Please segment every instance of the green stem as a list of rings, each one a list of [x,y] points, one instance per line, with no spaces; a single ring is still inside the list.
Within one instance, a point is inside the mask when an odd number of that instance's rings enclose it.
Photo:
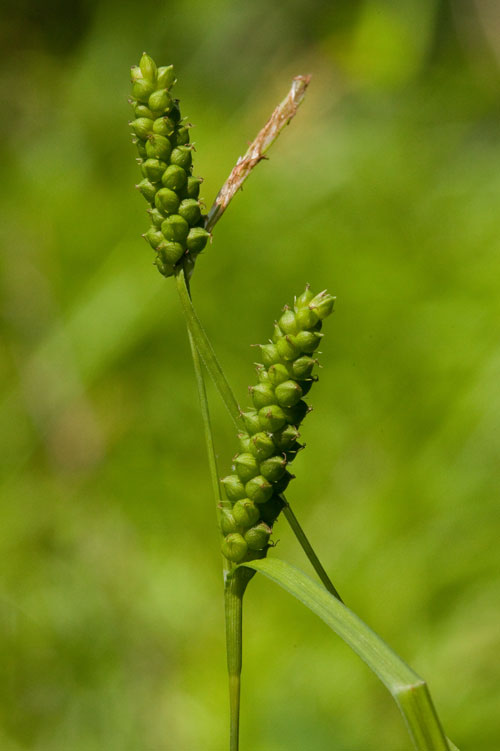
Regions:
[[[242,654],[242,612],[243,596],[247,585],[253,574],[249,569],[235,568],[226,576],[224,593],[227,657],[227,664],[229,683],[230,709],[230,751],[238,751],[239,745],[240,690],[241,684]]]
[[[220,487],[218,470],[208,402],[200,356],[189,327],[187,327],[187,330],[194,369],[203,423],[206,448],[210,472],[213,494],[216,504],[218,505],[222,496]],[[190,296],[189,283],[185,285]]]
[[[199,397],[200,405],[204,427],[205,440],[211,478],[213,494],[216,501],[219,502],[221,497],[216,457],[214,444],[207,398],[201,363],[198,351],[195,345],[189,329],[188,334],[193,362]]]
[[[210,342],[192,305],[184,270],[182,267],[176,274],[177,287],[183,311],[188,328],[194,340],[196,346],[213,381],[237,428],[242,429],[241,410],[227,381]]]
[[[242,608],[243,596],[234,591],[234,587],[230,586],[225,591],[225,612],[227,659],[227,665],[229,684],[230,714],[230,751],[238,751],[239,743],[240,690],[241,686],[242,642]]]
[[[239,741],[240,693],[242,652],[242,599],[245,588],[250,578],[246,573],[243,577],[240,571],[232,572],[233,568],[228,560],[223,557],[226,644],[227,656],[230,705],[230,751],[238,751]],[[208,403],[200,355],[188,324],[187,326],[189,340],[203,421],[206,446],[213,492],[218,512],[221,496],[216,457]],[[190,300],[190,292],[189,283],[185,277],[185,290]]]
[[[204,429],[205,442],[210,473],[213,494],[216,505],[218,519],[220,516],[219,504],[227,505],[222,498],[220,486],[218,469],[209,409],[208,401],[200,356],[190,329],[186,320],[186,325],[194,369]],[[229,563],[223,556],[223,564],[224,576],[230,571]],[[190,299],[190,290],[189,283],[186,279],[185,283],[186,291]],[[220,524],[218,526],[220,530]]]
[[[286,518],[297,539],[322,583],[324,584],[325,588],[341,602],[343,601],[318,558],[304,531],[298,521],[290,505],[282,493],[281,498],[285,505],[283,511]]]

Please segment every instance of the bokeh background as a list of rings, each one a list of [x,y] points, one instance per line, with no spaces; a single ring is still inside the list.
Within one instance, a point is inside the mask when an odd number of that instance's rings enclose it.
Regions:
[[[226,748],[227,709],[220,560],[197,398],[183,323],[172,279],[165,281],[152,266],[152,254],[139,235],[148,227],[144,201],[133,188],[139,174],[127,127],[129,68],[146,48],[160,64],[175,63],[182,110],[195,124],[195,173],[205,176],[203,195],[208,206],[233,165],[298,73],[313,73],[309,94],[298,115],[216,227],[212,245],[199,261],[192,286],[196,305],[240,400],[254,379],[252,343],[266,341],[281,307],[308,282],[337,294],[337,311],[325,328],[321,376],[303,432],[308,447],[297,459],[288,496],[345,600],[428,681],[446,730],[461,749],[496,751],[500,745],[499,512],[500,394],[500,170],[500,6],[493,0],[313,0],[188,3],[8,0],[0,28],[2,312],[1,398],[0,748],[5,751],[218,751]],[[263,751],[331,749],[338,751],[402,751],[410,747],[402,720],[381,683],[320,621],[269,582],[255,578],[246,597],[242,748]],[[221,474],[227,472],[237,444],[227,413],[209,388]],[[284,521],[279,521],[276,554],[310,571]]]

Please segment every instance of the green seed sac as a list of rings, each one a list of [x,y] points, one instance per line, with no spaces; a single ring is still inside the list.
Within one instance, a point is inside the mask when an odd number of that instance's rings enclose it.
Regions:
[[[227,535],[224,539],[222,546],[222,554],[230,561],[236,563],[240,563],[246,556],[248,549],[248,545],[243,536],[236,532]]]
[[[249,388],[253,407],[242,413],[245,431],[238,434],[240,451],[233,459],[233,473],[221,480],[232,509],[223,509],[221,513],[221,528],[224,536],[222,550],[228,560],[236,564],[266,555],[273,526],[284,504],[280,497],[293,477],[287,468],[302,447],[298,427],[310,409],[304,398],[316,379],[312,372],[317,361],[312,355],[323,336],[319,332],[323,321],[333,310],[334,298],[325,291],[315,296],[308,287],[295,301],[293,308],[286,308],[274,327],[273,342],[260,347],[263,362],[257,366],[259,383]],[[191,228],[188,238],[196,230]]]
[[[177,214],[173,214],[167,217],[161,226],[161,230],[166,239],[173,242],[185,243],[189,230],[189,226],[186,220],[181,216]]]
[[[162,177],[162,182],[164,186],[180,194],[180,193],[186,184],[187,180],[187,173],[180,167],[171,163],[165,171]]]
[[[132,105],[135,117],[130,124],[139,155],[143,180],[136,186],[151,206],[152,227],[144,235],[157,254],[155,264],[164,276],[172,276],[180,264],[188,263],[192,267],[197,256],[205,247],[210,236],[204,228],[205,219],[198,201],[201,179],[192,175],[192,148],[189,144],[189,125],[183,122],[177,100],[173,98],[171,90],[176,81],[173,66],[157,67],[153,59],[144,52],[138,65],[131,68],[132,88]]]
[[[179,198],[176,192],[167,188],[160,188],[155,195],[155,205],[157,209],[165,214],[175,214],[179,206]]]

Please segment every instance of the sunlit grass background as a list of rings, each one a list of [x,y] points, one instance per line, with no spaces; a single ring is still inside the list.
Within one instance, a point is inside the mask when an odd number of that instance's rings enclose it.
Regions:
[[[266,340],[281,307],[308,282],[337,294],[337,311],[325,328],[321,379],[311,396],[315,409],[303,427],[307,448],[296,461],[289,497],[345,600],[428,680],[447,732],[461,748],[495,751],[500,747],[499,511],[500,399],[500,169],[500,12],[493,0],[369,0],[268,2],[128,2],[11,2],[0,28],[3,59],[0,76],[2,295],[1,400],[0,748],[4,751],[219,751],[225,748],[227,717],[220,559],[195,386],[174,284],[159,277],[141,233],[148,227],[144,201],[133,188],[139,175],[128,133],[128,70],[145,48],[162,64],[175,63],[182,110],[195,124],[195,173],[206,177],[202,193],[209,207],[224,178],[297,73],[314,74],[304,107],[215,229],[213,244],[199,261],[192,285],[197,307],[238,396],[244,403],[256,354],[248,345]],[[242,748],[257,751],[401,751],[410,748],[402,720],[382,686],[326,627],[270,583],[255,578],[246,598]],[[221,475],[227,471],[237,443],[228,416],[210,388]],[[276,554],[310,570],[284,522],[279,522]]]

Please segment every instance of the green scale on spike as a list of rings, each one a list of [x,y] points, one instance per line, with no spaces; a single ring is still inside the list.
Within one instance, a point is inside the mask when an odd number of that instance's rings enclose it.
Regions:
[[[314,295],[307,286],[303,294],[296,299],[293,308],[285,307],[280,319],[274,325],[272,341],[260,347],[263,362],[257,365],[258,383],[248,389],[254,406],[241,413],[246,430],[238,434],[240,452],[233,458],[233,472],[222,480],[231,509],[225,509],[221,517],[221,527],[224,537],[222,547],[223,555],[234,564],[248,561],[266,554],[273,525],[285,504],[280,497],[293,477],[287,468],[302,447],[298,427],[310,409],[304,398],[317,378],[312,373],[317,360],[312,356],[321,339],[322,322],[333,310],[334,298],[325,291]]]
[[[172,96],[171,90],[176,81],[173,66],[157,67],[153,59],[144,52],[138,66],[133,66],[131,71],[132,89],[131,101],[135,118],[130,123],[138,153],[143,178],[137,187],[151,206],[150,212],[152,225],[144,236],[156,253],[155,265],[164,276],[172,276],[180,265],[187,261],[194,262],[197,256],[205,247],[210,236],[204,228],[204,219],[198,198],[201,179],[192,175],[192,148],[189,144],[189,126],[182,121],[178,103]]]

